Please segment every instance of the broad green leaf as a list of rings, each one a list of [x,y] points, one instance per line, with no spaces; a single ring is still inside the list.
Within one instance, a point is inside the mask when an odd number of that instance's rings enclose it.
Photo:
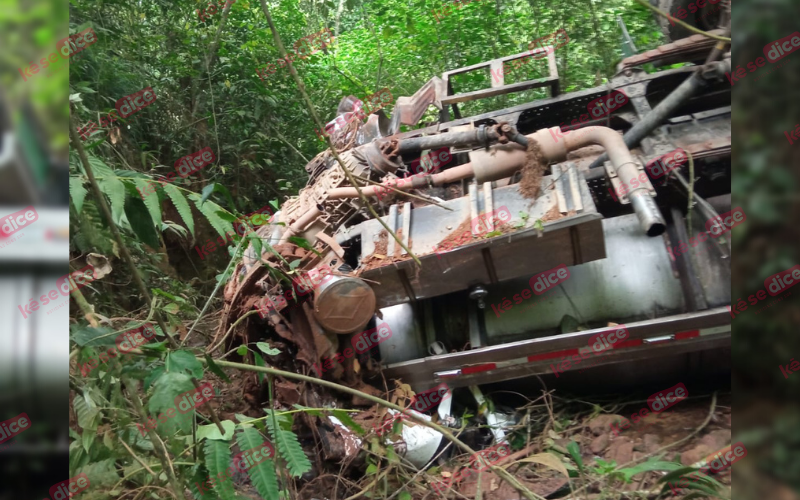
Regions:
[[[344,425],[357,434],[361,436],[365,435],[364,429],[352,419],[348,413],[344,411],[339,409],[332,412],[333,416],[340,420]]]
[[[100,410],[88,404],[83,396],[79,395],[76,395],[73,400],[73,406],[78,418],[78,424],[82,429],[87,430],[95,431],[102,419],[102,414]]]
[[[221,434],[216,424],[202,425],[197,427],[197,440],[200,441],[206,439],[226,441],[230,441],[233,437],[233,435],[236,424],[229,420],[222,420],[221,423],[225,431],[224,435]]]
[[[280,354],[281,351],[277,349],[273,348],[270,347],[268,343],[262,342],[257,342],[257,347],[266,354],[269,355],[276,355]]]
[[[155,388],[148,404],[151,418],[156,419],[161,413],[165,412],[171,408],[175,410],[175,416],[158,423],[158,429],[162,436],[174,436],[179,430],[187,434],[191,429],[192,420],[194,409],[182,414],[176,406],[175,398],[190,390],[195,390],[189,376],[179,373],[164,373],[155,383]]]
[[[281,457],[286,461],[287,470],[295,477],[299,477],[311,469],[311,464],[300,445],[296,436],[291,430],[287,430],[281,427],[277,420],[279,418],[272,409],[264,409],[268,416],[266,421],[272,441]]]
[[[164,185],[164,191],[173,203],[184,222],[191,235],[194,237],[194,223],[190,206],[183,195],[177,187],[172,184],[168,183]]]
[[[115,338],[121,334],[110,335],[116,330],[106,327],[95,328],[88,326],[75,325],[71,330],[71,338],[78,346],[100,346],[115,345]]]
[[[263,367],[267,366],[263,358],[259,353],[253,352],[254,361],[256,366]],[[259,384],[262,383],[265,375],[265,373],[261,372],[257,372],[257,377]]]
[[[186,350],[171,351],[167,356],[165,364],[166,370],[169,372],[182,373],[185,371],[197,379],[201,379],[203,374],[203,368],[201,362],[190,352]]]
[[[154,249],[158,249],[160,246],[157,230],[161,225],[154,226],[153,221],[144,203],[139,197],[128,196],[125,205],[125,213],[132,229],[138,238],[144,243]]]
[[[279,500],[279,491],[274,461],[271,459],[267,459],[262,462],[249,468],[247,473],[260,496],[267,500]],[[241,429],[237,434],[236,437],[240,450],[245,451],[262,445],[265,441],[262,435],[253,427]]]
[[[578,466],[580,470],[583,470],[583,463],[579,446],[576,442],[572,441],[566,446],[567,450],[570,454],[573,459]]]
[[[231,466],[231,454],[228,442],[216,440],[206,440],[204,448],[205,454],[205,464],[209,474],[209,477],[214,479],[213,485],[213,489],[222,500],[234,500],[236,497],[231,477],[227,476],[227,472]]]

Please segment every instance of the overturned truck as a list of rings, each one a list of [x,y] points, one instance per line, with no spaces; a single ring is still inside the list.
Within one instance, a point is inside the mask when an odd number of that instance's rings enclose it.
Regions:
[[[731,205],[730,87],[723,74],[730,71],[730,54],[721,54],[706,37],[696,36],[621,61],[615,77],[605,86],[562,95],[552,50],[536,49],[535,55],[548,63],[549,77],[517,83],[494,82],[489,89],[455,94],[452,75],[495,67],[532,54],[523,53],[448,72],[432,79],[412,96],[398,98],[390,120],[382,110],[335,130],[332,138],[340,161],[327,149],[308,163],[309,182],[299,195],[285,202],[271,223],[256,231],[265,244],[260,256],[250,247],[227,286],[220,336],[239,318],[256,307],[262,315],[240,334],[247,342],[274,338],[289,348],[289,368],[378,394],[386,380],[396,379],[420,392],[439,385],[435,400],[416,409],[437,411],[440,422],[451,422],[451,391],[468,387],[479,406],[482,401],[479,385],[539,375],[554,383],[602,387],[608,376],[641,382],[671,373],[679,376],[697,369],[727,371],[730,345],[730,228],[745,216]],[[539,87],[549,88],[550,98],[470,117],[460,116],[459,103]],[[434,434],[409,443],[408,460],[421,465],[433,455],[442,437]],[[431,105],[439,110],[438,122],[402,133],[400,126],[415,126]],[[642,64],[695,63],[647,75]],[[502,440],[504,414],[487,416],[495,438]],[[338,112],[344,114],[359,112],[360,102],[345,99]],[[323,404],[311,390],[298,397],[308,406]]]

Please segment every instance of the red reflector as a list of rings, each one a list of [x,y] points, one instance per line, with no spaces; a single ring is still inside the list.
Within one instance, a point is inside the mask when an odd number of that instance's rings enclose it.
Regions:
[[[640,346],[644,343],[642,339],[633,339],[635,340],[631,340],[625,341],[615,345],[615,349],[618,348]]]
[[[569,355],[579,354],[579,349],[566,349],[568,350],[557,351],[543,354],[531,355],[527,358],[529,362],[538,361],[556,358]]]
[[[700,334],[699,330],[692,330],[690,331],[676,332],[675,337],[676,340],[680,340],[690,338],[698,337]]]
[[[467,367],[463,367],[461,370],[462,375],[466,375],[480,372],[492,370],[496,368],[496,363],[489,363],[487,364]]]

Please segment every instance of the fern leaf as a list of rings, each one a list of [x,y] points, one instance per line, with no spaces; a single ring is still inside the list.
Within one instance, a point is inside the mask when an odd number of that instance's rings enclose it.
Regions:
[[[192,494],[196,500],[216,500],[214,494],[201,484],[209,478],[204,473],[202,466],[198,464],[192,467],[193,473],[190,481],[189,488]]]
[[[191,209],[188,203],[183,195],[177,187],[169,183],[164,185],[164,190],[175,206],[193,237],[194,237],[194,224]]]
[[[236,497],[231,478],[225,474],[230,465],[231,461],[231,455],[228,443],[224,441],[214,440],[205,440],[205,464],[209,474],[209,478],[213,480],[213,489],[219,496],[223,500],[234,500]]]
[[[110,178],[106,178],[98,182],[99,188],[109,199],[111,207],[113,223],[119,224],[124,208],[126,193],[124,183],[114,176]]]
[[[80,215],[83,207],[83,203],[88,192],[83,186],[83,179],[76,176],[71,176],[69,179],[69,187],[70,197],[76,210],[76,215]]]
[[[247,472],[253,484],[260,496],[267,500],[279,500],[279,490],[277,478],[275,471],[275,465],[272,459],[267,459],[262,462],[249,468]],[[241,450],[248,450],[262,445],[264,440],[261,434],[254,428],[245,428],[237,434],[237,441]]]
[[[125,198],[125,186],[112,169],[105,164],[100,158],[90,155],[88,159],[93,173],[97,179],[100,190],[108,197],[111,204],[112,216],[113,221],[108,221],[118,224],[123,213]]]
[[[140,193],[146,193],[143,197],[143,201],[149,212],[155,227],[160,229],[162,222],[162,214],[160,202],[158,196],[153,193],[148,193],[151,183],[143,179],[137,178],[133,180]]]
[[[277,422],[277,418],[273,411],[268,409],[264,411],[270,416],[266,420],[270,435],[277,448],[282,458],[286,461],[288,470],[293,476],[298,477],[311,469],[311,464],[308,458],[304,453],[295,434],[290,430],[286,430],[280,427]]]
[[[216,212],[223,210],[219,205],[211,201],[202,202],[202,197],[194,193],[188,197],[193,201],[200,212],[204,214],[214,229],[224,238],[226,237],[226,232],[231,232],[232,228],[230,224],[222,219]]]

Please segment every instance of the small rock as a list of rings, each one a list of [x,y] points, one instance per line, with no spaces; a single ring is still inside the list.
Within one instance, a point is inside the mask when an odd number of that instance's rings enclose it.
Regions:
[[[711,448],[705,444],[700,444],[692,449],[681,454],[681,465],[689,466],[703,459],[716,450]]]
[[[719,450],[731,443],[732,434],[730,429],[719,429],[709,433],[701,439],[701,444],[705,444],[713,450]]]
[[[614,460],[619,465],[627,463],[631,461],[633,454],[633,442],[628,436],[622,436],[612,442],[607,455],[610,460]]]
[[[661,441],[660,437],[654,434],[646,434],[643,436],[644,450],[648,453],[652,453],[656,451],[656,450],[660,448],[660,441]]]
[[[608,433],[604,433],[599,436],[595,438],[592,442],[590,446],[592,453],[598,454],[604,450],[608,446],[609,442],[609,437]]]
[[[605,415],[600,415],[591,420],[588,425],[594,435],[599,435],[610,430],[610,426],[616,423],[622,426],[630,423],[627,418],[617,415],[607,414]]]

